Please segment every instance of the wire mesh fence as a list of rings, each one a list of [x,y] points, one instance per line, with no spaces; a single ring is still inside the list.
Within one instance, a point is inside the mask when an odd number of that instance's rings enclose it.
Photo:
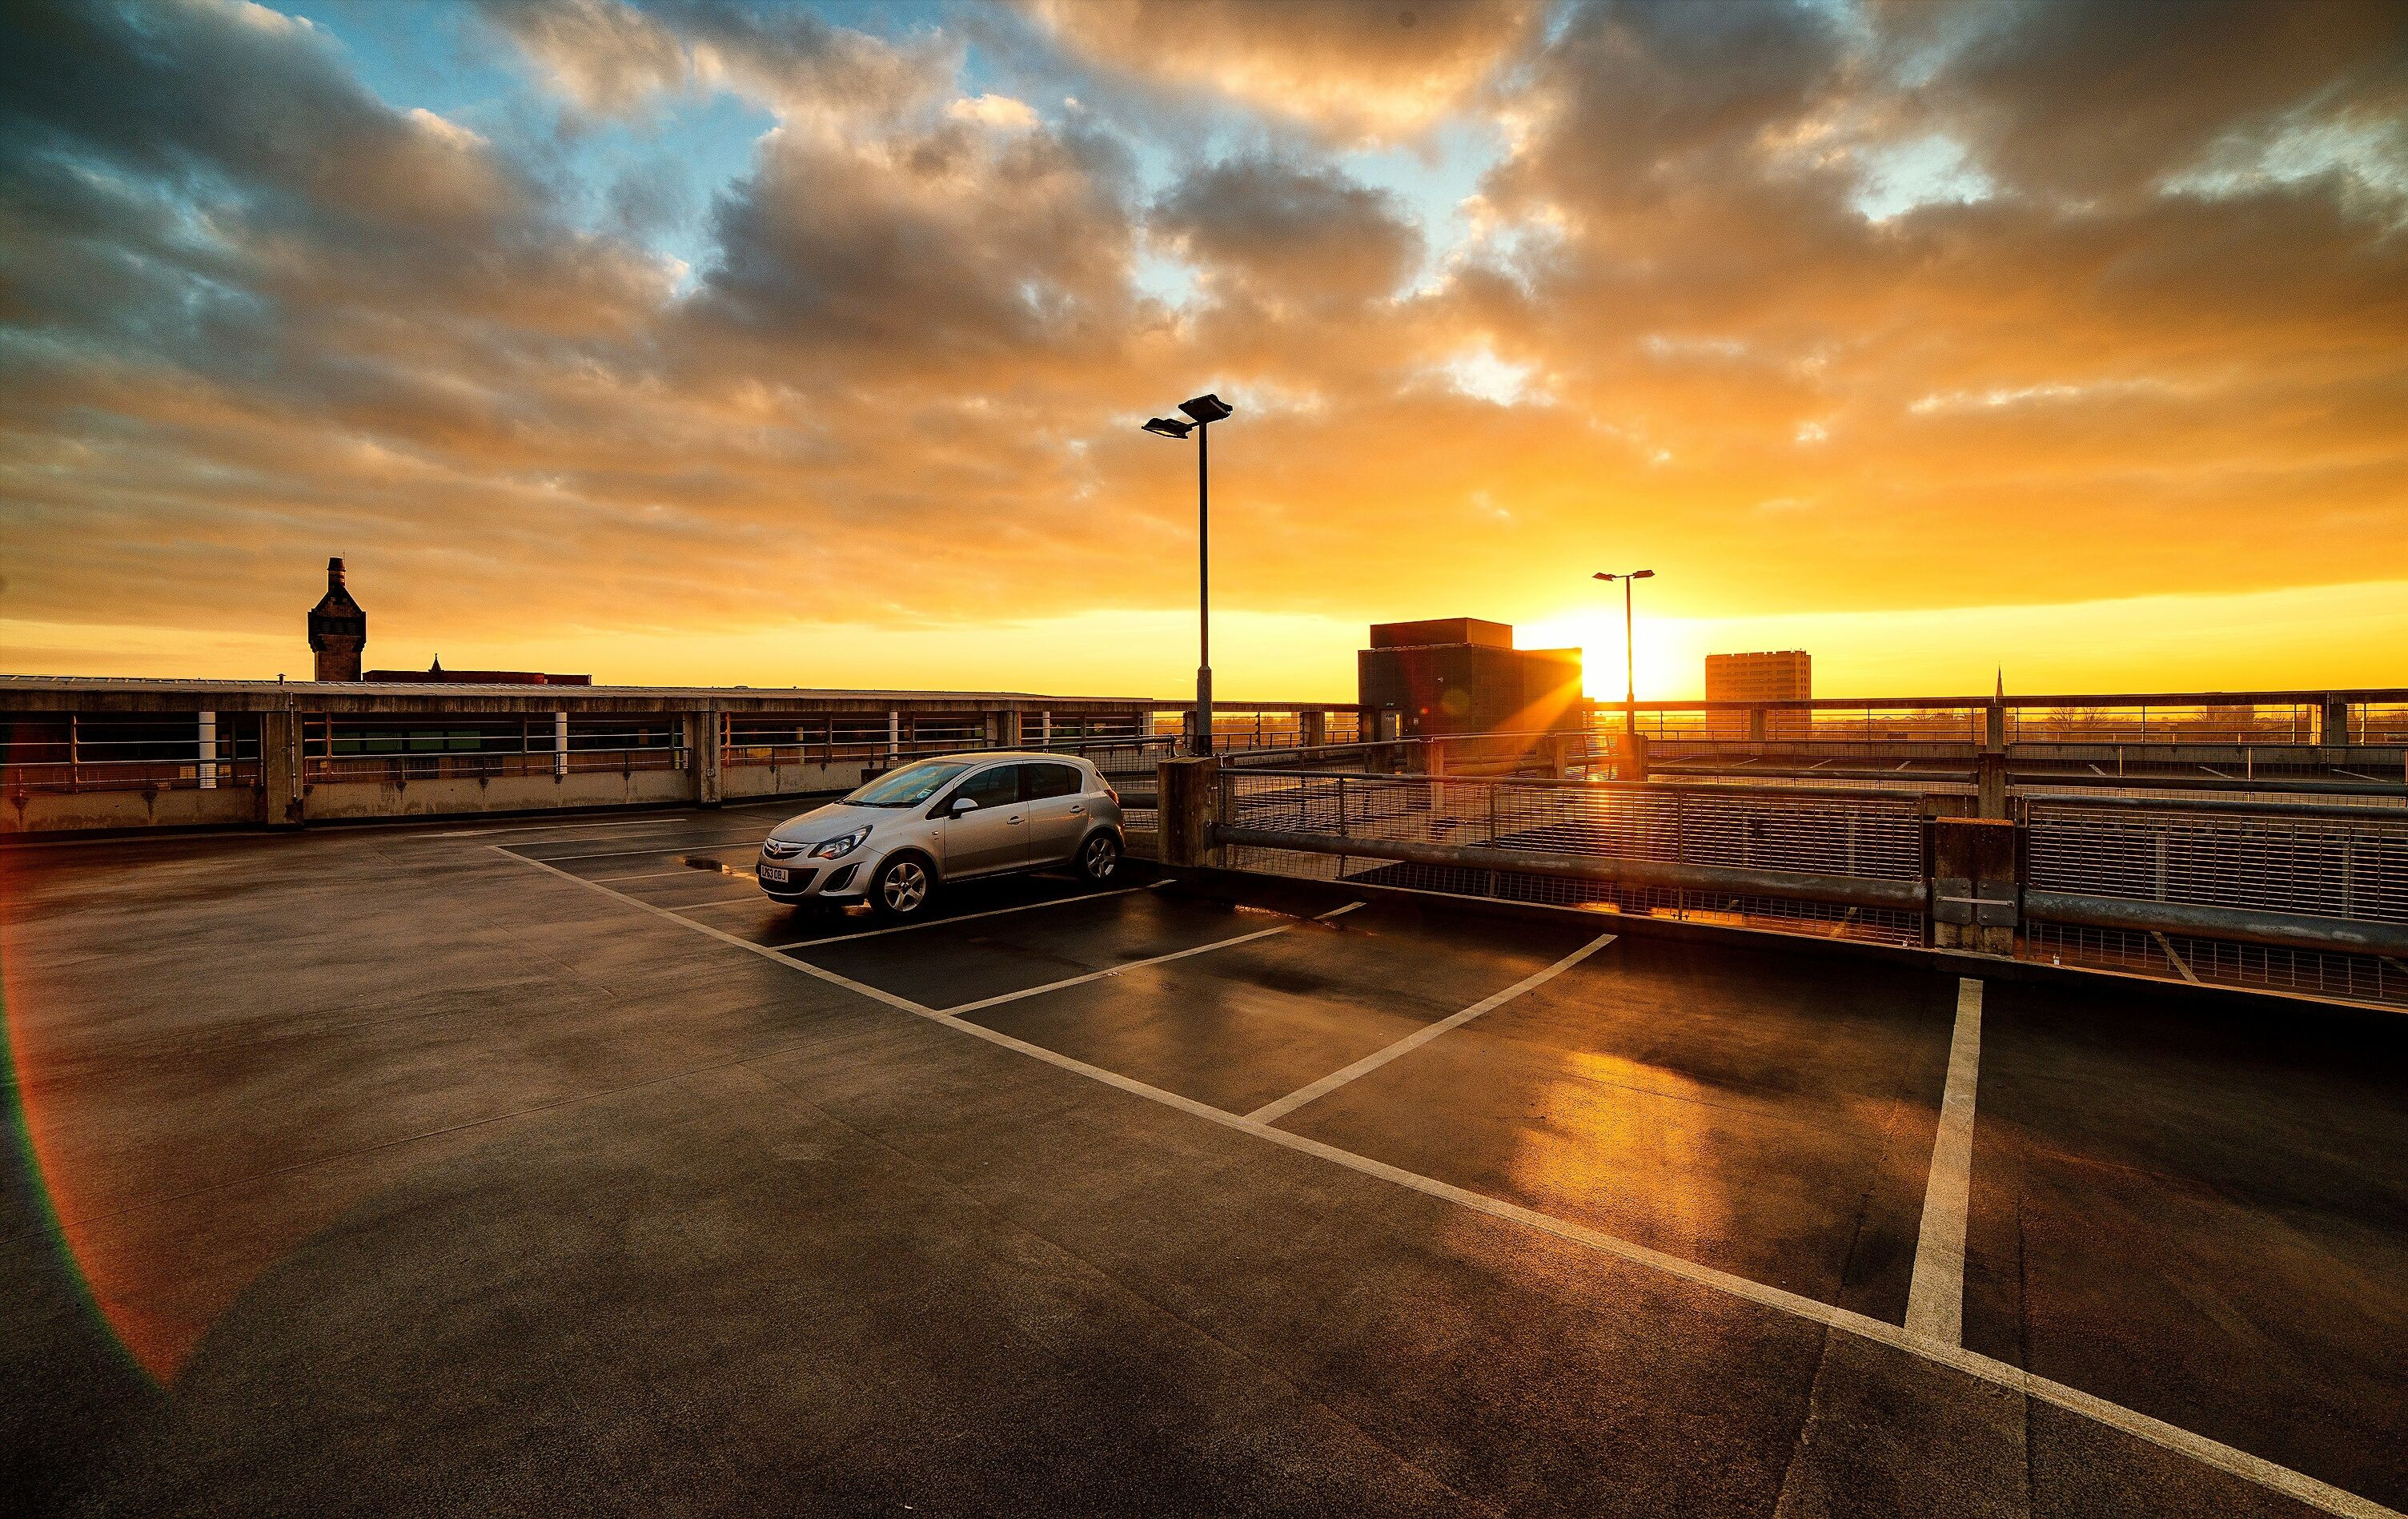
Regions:
[[[1885,879],[1916,879],[1923,870],[1923,823],[1916,799],[1796,791],[1766,795],[1731,788],[1558,783],[1504,779],[1326,774],[1288,771],[1225,771],[1222,822],[1242,828]]]
[[[2272,990],[2359,1001],[2408,1005],[2408,965],[2384,956],[2277,947],[2159,932],[2035,922],[2026,925],[2022,957],[2049,964],[2110,970],[2202,984]]]
[[[2035,803],[2027,808],[2028,879],[2035,889],[2101,896],[2408,924],[2408,823],[2357,817],[2318,818],[2294,812],[2199,811]]]
[[[1613,883],[1503,869],[1436,865],[1254,846],[1239,846],[1224,851],[1228,868],[1299,878],[1674,920],[1776,930],[1906,946],[1921,943],[1923,920],[1915,913],[1764,896]]]
[[[1222,824],[1234,829],[1361,839],[1368,845],[1407,843],[1889,880],[1916,880],[1923,874],[1923,824],[1914,800],[1792,792],[1759,797],[1729,790],[1520,781],[1512,780],[1241,771],[1223,774]],[[1740,892],[1604,881],[1506,867],[1406,862],[1374,855],[1245,845],[1227,851],[1232,867],[1407,889],[1912,944],[1922,941],[1920,914]]]

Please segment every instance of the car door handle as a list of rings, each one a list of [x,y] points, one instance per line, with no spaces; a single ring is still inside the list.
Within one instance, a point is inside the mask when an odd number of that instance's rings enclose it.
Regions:
[[[1068,810],[1071,814],[1082,814],[1087,810],[1082,805],[1073,805]]]
[[[1012,815],[1004,819],[1008,825],[1019,825],[1025,821],[1021,815]]]

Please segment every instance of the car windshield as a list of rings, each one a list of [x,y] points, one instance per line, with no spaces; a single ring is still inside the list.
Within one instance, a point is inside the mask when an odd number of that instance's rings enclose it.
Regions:
[[[896,770],[868,782],[845,798],[847,804],[881,808],[906,809],[925,801],[945,784],[969,767],[967,763],[940,761],[921,762]]]

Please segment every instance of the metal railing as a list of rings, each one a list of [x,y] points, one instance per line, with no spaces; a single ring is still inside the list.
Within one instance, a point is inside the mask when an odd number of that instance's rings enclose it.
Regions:
[[[2408,816],[2388,819],[2371,810],[2312,816],[2303,810],[2127,806],[2070,802],[2033,802],[2027,808],[2028,912],[2037,918],[2110,927],[2125,926],[2307,946],[2319,938],[2341,949],[2380,948],[2408,938]]]
[[[2133,694],[1939,698],[1831,698],[1733,702],[1666,701],[1626,704],[1596,699],[1584,704],[1586,726],[1602,736],[1617,735],[1634,716],[1638,730],[1655,743],[1681,748],[1752,742],[1784,745],[1978,745],[1993,740],[2011,745],[2172,747],[2186,744],[2279,748],[2408,745],[2408,689],[2311,691],[2157,695]]]
[[[301,778],[305,784],[369,783],[404,784],[431,781],[684,769],[690,762],[680,724],[665,719],[584,720],[565,724],[531,717],[498,724],[423,716],[391,719],[349,719],[307,712],[301,716]]]
[[[1922,822],[1914,800],[1884,795],[1786,792],[1769,796],[1743,788],[1346,774],[1238,768],[1223,771],[1217,838],[1254,867],[1441,891],[1679,916],[1812,923],[1816,931],[1919,942],[1924,885]]]
[[[249,788],[259,778],[259,727],[249,714],[144,714],[137,719],[65,714],[0,724],[0,791],[11,795]]]
[[[1229,767],[1221,771],[1216,839],[1233,868],[1911,944],[1930,943],[1943,903],[1930,840],[1934,811],[1966,811],[1965,801],[1897,791],[1660,782],[1626,784]],[[2397,809],[2144,798],[2036,800],[2021,806],[2024,864],[2010,894],[2020,927],[2014,952],[2023,957],[2206,982],[2292,990],[2385,1002],[2408,1000],[2408,813]]]

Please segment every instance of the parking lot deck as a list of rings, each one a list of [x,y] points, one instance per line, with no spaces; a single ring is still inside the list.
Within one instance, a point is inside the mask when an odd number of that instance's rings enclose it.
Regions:
[[[2263,1515],[2395,1512],[2408,1492],[2408,1035],[2391,1016],[1644,925],[1600,913],[1485,914],[1337,886],[1135,873],[1108,893],[1041,876],[964,886],[911,928],[774,908],[744,873],[774,810],[96,844],[0,851],[13,1154],[0,1251],[7,1403],[0,1481],[41,1511],[103,1514],[479,1512]]]

